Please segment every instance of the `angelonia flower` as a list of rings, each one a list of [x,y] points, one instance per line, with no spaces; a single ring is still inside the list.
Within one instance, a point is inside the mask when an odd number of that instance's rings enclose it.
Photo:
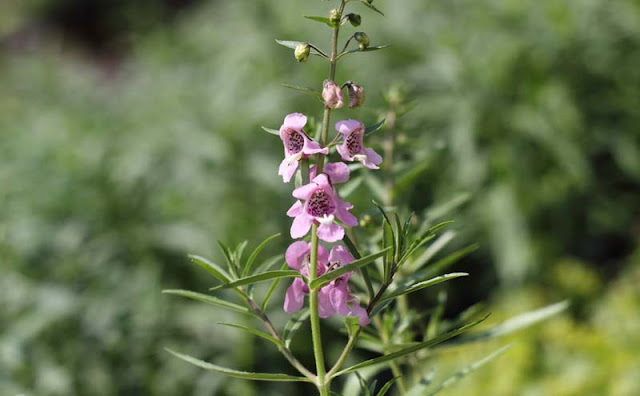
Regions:
[[[348,182],[350,173],[349,168],[345,163],[341,162],[337,162],[335,163],[327,163],[323,169],[323,173],[327,175],[331,184],[338,184]],[[317,167],[315,165],[310,168],[310,178],[313,179],[316,177],[316,171]]]
[[[278,174],[282,176],[285,183],[289,182],[297,169],[300,159],[305,158],[317,153],[328,154],[328,148],[321,148],[319,144],[306,135],[302,128],[306,125],[307,117],[300,113],[293,113],[286,116],[279,132],[280,137],[283,142],[285,159],[280,163]]]
[[[366,326],[369,322],[367,310],[360,306],[357,298],[351,294],[348,285],[348,280],[353,273],[349,272],[335,279],[327,285],[321,288],[319,294],[318,313],[321,318],[327,318],[339,314],[343,316],[349,316],[358,317],[359,326]],[[328,254],[324,245],[318,244],[318,265],[317,272],[318,276],[354,261],[353,257],[344,246],[335,246]],[[309,276],[311,244],[301,241],[297,241],[290,245],[285,254],[286,261],[289,267],[298,271],[304,276]],[[310,290],[302,278],[296,278],[289,287],[285,295],[284,310],[288,313],[297,312],[304,304],[304,297]]]
[[[334,81],[330,80],[325,80],[323,84],[322,98],[324,102],[326,108],[335,109],[341,108],[344,103],[343,95],[341,89]]]
[[[364,88],[359,85],[352,82],[353,81],[349,81],[345,83],[348,90],[349,102],[349,108],[356,108],[364,104],[365,100],[365,93]]]
[[[345,120],[336,122],[335,129],[343,135],[343,143],[337,146],[337,150],[344,161],[359,161],[366,167],[370,169],[379,169],[378,165],[382,162],[382,157],[372,149],[364,146],[363,141],[364,132],[365,132],[364,124],[356,120]]]
[[[312,179],[311,183],[302,186],[294,190],[292,195],[298,199],[288,211],[287,215],[294,218],[290,231],[291,237],[295,239],[303,237],[308,233],[311,228],[312,224],[319,224],[317,234],[320,239],[329,242],[335,242],[344,238],[344,228],[335,221],[337,219],[350,226],[358,226],[357,218],[347,211],[354,207],[350,203],[342,201],[338,196],[326,173],[322,173]],[[305,201],[304,205],[300,200]]]

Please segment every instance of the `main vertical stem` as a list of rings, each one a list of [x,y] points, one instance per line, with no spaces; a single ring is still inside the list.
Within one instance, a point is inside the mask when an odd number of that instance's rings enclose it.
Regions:
[[[326,373],[320,326],[320,320],[318,312],[318,298],[319,288],[310,289],[310,316],[313,346],[317,375],[317,385],[321,396],[329,396],[330,383],[326,378]],[[309,278],[311,283],[317,276],[318,260],[318,237],[317,232],[318,224],[312,225],[311,252],[310,258],[311,262]],[[337,58],[337,49],[340,24],[333,28],[331,44],[330,63],[330,74],[329,79],[334,82],[335,78]],[[321,146],[327,146],[328,138],[331,110],[325,106],[321,134]],[[324,156],[319,153],[316,157],[317,175],[322,172],[324,165]],[[345,6],[346,0],[342,0],[338,11],[341,16]]]

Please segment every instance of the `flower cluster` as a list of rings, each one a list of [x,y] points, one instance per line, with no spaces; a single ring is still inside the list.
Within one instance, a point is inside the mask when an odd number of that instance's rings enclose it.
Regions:
[[[336,150],[342,161],[312,166],[309,170],[310,182],[295,189],[292,194],[296,200],[286,214],[294,219],[290,230],[291,238],[298,239],[307,236],[313,225],[317,225],[317,235],[320,240],[330,243],[340,242],[345,236],[344,226],[358,226],[358,220],[350,211],[353,205],[341,199],[334,185],[349,181],[350,171],[346,162],[358,161],[368,169],[377,169],[383,158],[372,149],[364,146],[363,139],[365,132],[364,123],[350,119],[340,121],[335,124],[337,146]],[[286,116],[279,132],[284,148],[284,158],[279,167],[278,173],[286,184],[290,182],[298,169],[300,161],[309,159],[313,155],[329,156],[329,147],[323,147],[304,131],[308,118],[300,113],[293,113]],[[318,315],[322,318],[338,315],[357,317],[361,327],[369,323],[368,313],[350,291],[348,284],[352,271],[333,280],[318,291]],[[311,266],[311,244],[304,241],[296,241],[290,245],[286,252],[286,261],[289,267],[300,272],[302,278],[296,278],[286,292],[284,310],[289,313],[295,312],[303,307],[305,295],[311,292],[305,280],[309,277]],[[329,80],[324,82],[322,97],[327,109],[341,108],[344,103],[342,88],[347,87],[349,94],[349,108],[357,107],[365,101],[364,89],[350,81],[341,88],[334,82]],[[334,245],[330,252],[322,244],[318,244],[316,277],[353,262],[354,258],[343,245]],[[318,173],[319,165],[323,171]]]

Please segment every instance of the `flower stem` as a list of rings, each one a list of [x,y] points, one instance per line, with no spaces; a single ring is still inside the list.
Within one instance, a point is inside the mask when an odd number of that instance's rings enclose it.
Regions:
[[[313,348],[316,365],[317,379],[317,385],[321,396],[329,395],[328,385],[325,380],[326,373],[320,328],[320,320],[318,312],[318,298],[319,288],[310,289],[310,317],[312,333]],[[318,242],[317,229],[318,227],[315,223],[312,227],[311,255],[310,256],[311,265],[309,277],[310,284],[317,276],[318,260]]]
[[[310,289],[310,317],[312,333],[313,348],[316,365],[317,385],[321,396],[329,396],[330,380],[326,375],[319,316],[318,309],[318,297],[319,289]],[[318,259],[318,237],[317,233],[318,225],[314,224],[311,231],[311,265],[309,277],[310,283],[317,277]],[[331,41],[330,66],[330,73],[329,78],[332,82],[335,78],[337,59],[337,51],[340,23],[333,28]],[[322,146],[327,146],[331,109],[325,106],[322,125],[320,142]],[[323,171],[325,157],[319,153],[316,157],[317,176]],[[338,11],[341,15],[348,0],[341,0],[340,6]]]

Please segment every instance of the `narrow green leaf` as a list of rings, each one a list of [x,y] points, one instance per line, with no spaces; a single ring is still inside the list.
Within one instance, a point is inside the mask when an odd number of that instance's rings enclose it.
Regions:
[[[417,283],[409,287],[397,290],[381,298],[381,301],[384,301],[396,298],[402,295],[404,295],[426,288],[449,280],[470,275],[467,273],[451,273]]]
[[[430,339],[436,336],[440,329],[440,322],[444,313],[445,308],[448,297],[446,291],[441,291],[437,297],[437,305],[435,309],[432,313],[424,336],[426,339]]]
[[[344,198],[345,198],[351,195],[362,183],[365,177],[361,176],[357,176],[348,181],[346,184],[344,184],[340,190],[340,196]]]
[[[369,293],[369,298],[373,298],[375,294],[369,273],[367,267],[361,267],[360,270],[367,289],[368,295]],[[349,251],[355,259],[359,259],[362,257],[360,253],[357,249],[355,245],[347,234],[343,240],[343,241]]]
[[[317,16],[304,16],[304,18],[319,22],[323,23],[330,27],[333,27],[329,19],[329,18]]]
[[[248,240],[246,240],[242,242],[237,246],[233,255],[234,261],[234,263],[237,267],[239,270],[241,267],[241,260],[245,249],[248,244]]]
[[[368,135],[373,133],[379,130],[384,124],[386,120],[387,119],[384,119],[373,125],[369,126],[365,128],[365,135]]]
[[[315,289],[323,286],[327,284],[333,280],[349,272],[354,271],[359,268],[372,262],[378,258],[386,254],[389,249],[385,249],[378,252],[362,258],[356,260],[344,266],[340,267],[325,274],[317,278],[309,284],[310,289]]]
[[[385,384],[379,391],[376,396],[385,396],[393,385],[400,377],[394,377],[385,383]]]
[[[449,230],[444,233],[439,237],[416,259],[411,262],[409,267],[411,271],[416,271],[419,269],[444,248],[449,242],[453,240],[456,235],[456,232]]]
[[[233,254],[229,246],[227,245],[223,242],[219,240],[217,242],[223,253],[227,262],[229,270],[234,277],[238,277],[238,272],[234,262],[234,259]]]
[[[366,381],[360,374],[356,372],[355,374],[357,378],[363,395],[368,396],[372,396],[368,385]]]
[[[273,279],[291,277],[300,277],[301,275],[298,271],[288,270],[280,270],[278,271],[273,271],[265,272],[249,276],[239,279],[227,284],[225,284],[210,288],[210,290],[215,290],[231,288],[239,286],[261,282]]]
[[[305,43],[300,41],[284,40],[280,40],[276,39],[275,41],[279,44],[281,45],[295,50],[295,49],[299,44],[303,43]],[[320,53],[312,46],[310,49],[310,53],[313,55],[321,56],[325,56],[324,55]]]
[[[270,335],[259,330],[240,325],[229,323],[218,323],[221,325],[236,328],[255,335],[262,338],[267,340],[273,343],[279,347],[283,346],[282,342],[276,338]]]
[[[282,87],[283,86],[287,88],[314,96],[320,98],[322,97],[322,93],[317,91],[310,88],[282,83]]]
[[[365,172],[363,175],[365,179],[364,179],[369,188],[374,195],[376,199],[383,200],[385,199],[386,191],[383,185],[376,177],[372,176],[372,172]]]
[[[241,371],[227,368],[203,361],[188,355],[179,353],[165,347],[166,351],[183,360],[194,365],[208,370],[213,371],[233,377],[261,381],[276,381],[299,382],[310,382],[306,377],[298,377],[285,374],[260,373]]]
[[[204,294],[186,290],[169,289],[167,290],[163,290],[162,293],[181,296],[210,304],[216,306],[229,309],[238,312],[248,314],[254,314],[248,308],[220,299],[216,297]]]
[[[266,126],[261,126],[262,129],[267,132],[274,135],[279,136],[279,130],[277,130],[265,127]]]
[[[477,361],[459,371],[452,376],[443,381],[439,386],[426,395],[431,396],[437,394],[438,392],[447,387],[458,381],[470,373],[476,370],[504,353],[511,348],[511,345],[506,345],[480,360]],[[416,395],[422,395],[425,393],[416,393]],[[411,396],[411,391],[407,394]]]
[[[419,343],[414,346],[393,353],[368,360],[342,370],[334,374],[333,377],[356,371],[366,367],[382,364],[409,354],[435,345],[460,334],[475,326],[485,320],[488,316],[482,319],[446,333],[427,341]]]
[[[266,311],[269,302],[273,294],[282,278],[278,278],[273,281],[265,295],[264,300],[262,306],[262,311]],[[288,266],[287,263],[284,263],[281,268],[281,270],[285,270]]]
[[[243,276],[246,276],[250,271],[257,256],[268,244],[270,242],[279,236],[280,236],[280,232],[267,238],[255,248],[249,257],[245,264],[243,272]]]
[[[365,6],[369,8],[383,16],[385,15],[377,8],[376,7],[365,0],[360,0]]]
[[[342,53],[338,55],[337,59],[338,59],[348,54],[354,53],[367,52],[374,51],[386,48],[390,46],[391,45],[384,45],[382,46],[371,46],[361,50],[362,49],[354,49],[343,52]]]
[[[294,336],[306,320],[310,315],[310,312],[308,308],[305,308],[292,316],[285,326],[282,338],[283,338],[286,347],[289,347]]]
[[[204,269],[215,277],[219,280],[224,283],[229,283],[231,280],[231,276],[219,266],[215,263],[211,262],[203,257],[195,255],[188,255],[189,260]]]
[[[456,341],[455,344],[464,344],[493,339],[507,335],[547,319],[550,317],[560,313],[566,309],[569,305],[569,301],[561,301],[536,310],[531,311],[518,315],[503,322],[497,325],[479,333],[469,335]]]

